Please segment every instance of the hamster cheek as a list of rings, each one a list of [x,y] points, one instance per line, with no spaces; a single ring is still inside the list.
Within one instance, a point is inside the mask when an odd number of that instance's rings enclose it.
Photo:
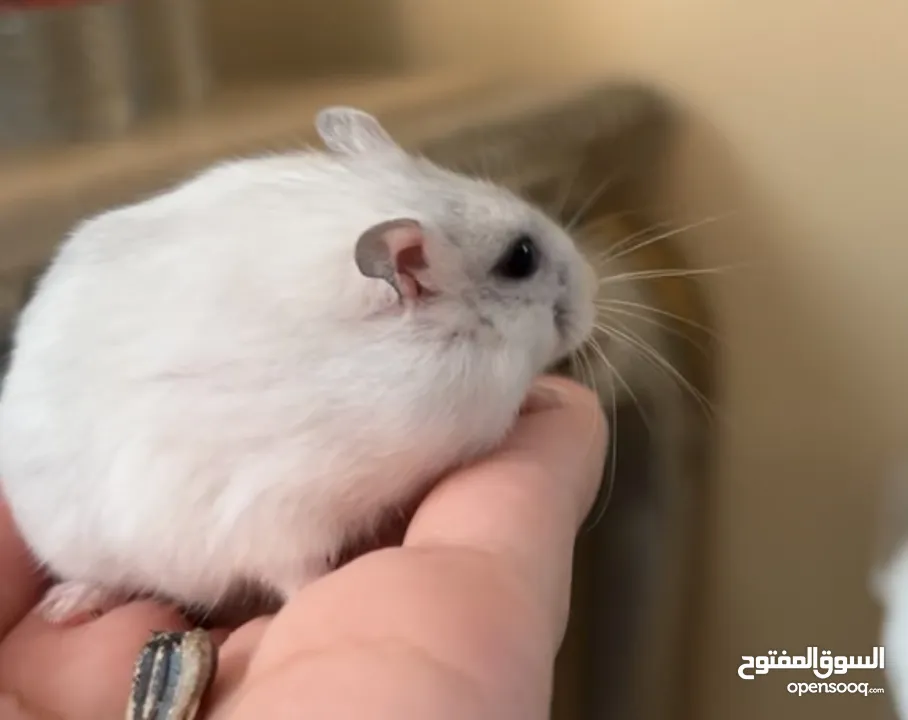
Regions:
[[[539,307],[533,312],[527,313],[514,323],[512,330],[512,342],[529,359],[535,373],[540,372],[557,360],[561,352],[561,344],[551,311],[546,307]]]

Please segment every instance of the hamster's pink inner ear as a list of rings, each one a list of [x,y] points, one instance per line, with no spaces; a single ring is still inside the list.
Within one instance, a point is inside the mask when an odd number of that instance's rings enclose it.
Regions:
[[[361,235],[356,245],[355,260],[360,272],[367,277],[380,278],[388,282],[396,291],[402,300],[414,300],[426,290],[419,280],[420,271],[426,270],[427,265],[424,252],[425,236],[423,229],[417,221],[410,219],[396,219],[374,225]]]

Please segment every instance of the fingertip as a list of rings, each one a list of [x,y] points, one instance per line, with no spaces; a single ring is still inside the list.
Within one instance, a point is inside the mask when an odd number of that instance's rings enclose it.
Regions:
[[[572,379],[558,375],[541,375],[534,382],[531,388],[540,390],[554,399],[559,400],[561,404],[602,407],[598,394],[588,387]]]
[[[602,447],[604,453],[608,438],[608,423],[600,396],[591,389],[573,380],[564,377],[547,375],[539,378],[532,384],[522,415],[533,415],[547,412],[560,413],[571,427],[587,427],[592,431],[594,441]],[[548,420],[555,428],[564,427],[561,423]],[[514,433],[519,433],[522,422],[519,419]]]
[[[516,452],[550,476],[561,480],[567,487],[562,488],[574,493],[577,506],[578,526],[591,508],[601,483],[609,441],[608,422],[599,396],[588,388],[572,380],[557,376],[543,376],[536,381],[531,389],[532,397],[528,407],[517,422],[498,456]]]

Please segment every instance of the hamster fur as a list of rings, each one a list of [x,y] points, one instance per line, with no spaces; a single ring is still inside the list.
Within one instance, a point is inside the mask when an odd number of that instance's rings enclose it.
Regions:
[[[208,608],[222,601],[239,581],[261,584],[285,598],[330,569],[344,543],[371,531],[383,514],[422,492],[445,470],[491,450],[508,431],[535,376],[582,345],[593,330],[597,284],[593,270],[563,229],[537,209],[501,187],[447,171],[400,149],[373,117],[352,109],[335,107],[320,114],[317,127],[328,149],[226,162],[153,198],[88,219],[65,240],[18,321],[9,369],[0,396],[0,479],[18,528],[35,556],[61,581],[47,592],[40,609],[51,621],[108,609],[132,594],[156,593],[190,607]],[[369,231],[373,246],[385,253],[387,277],[365,271],[355,258]],[[526,277],[528,237],[539,268]],[[397,218],[406,221],[406,237],[394,234]]]

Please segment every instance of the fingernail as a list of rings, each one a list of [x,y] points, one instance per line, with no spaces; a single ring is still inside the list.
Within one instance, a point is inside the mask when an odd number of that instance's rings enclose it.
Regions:
[[[521,413],[532,413],[561,406],[561,395],[556,387],[545,383],[545,381],[539,380],[530,389],[521,409]]]

